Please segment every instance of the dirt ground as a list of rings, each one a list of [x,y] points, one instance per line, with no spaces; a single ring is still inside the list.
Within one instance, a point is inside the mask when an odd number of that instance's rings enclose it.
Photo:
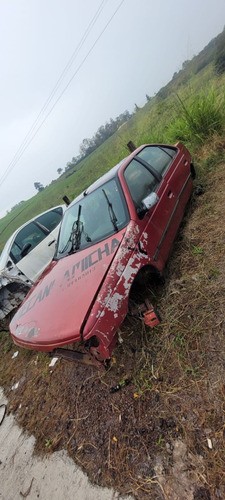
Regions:
[[[87,477],[68,455],[65,450],[63,450],[50,454],[46,457],[36,456],[33,452],[35,441],[34,436],[27,436],[15,422],[13,415],[5,416],[5,408],[7,401],[0,387],[0,500],[20,500],[27,497],[31,500],[48,500],[52,498],[59,500],[71,500],[75,498],[77,500],[118,500],[119,496],[113,489],[103,488],[91,485]],[[126,496],[123,500],[133,500],[132,496]]]
[[[2,332],[0,338],[1,357],[0,366],[0,384],[4,389],[9,401],[8,413],[12,412],[21,426],[36,437],[36,452],[45,455],[65,448],[73,460],[86,471],[93,484],[116,488],[121,494],[131,494],[138,499],[204,500],[225,498],[224,412],[225,378],[225,338],[224,334],[225,284],[224,253],[225,243],[224,208],[225,191],[224,164],[220,164],[214,171],[208,169],[205,175],[205,192],[200,196],[194,196],[175,245],[167,270],[164,284],[148,284],[146,294],[157,303],[163,322],[152,330],[134,318],[127,318],[121,329],[120,341],[114,355],[109,371],[100,373],[94,368],[58,360],[54,367],[49,367],[50,359],[45,355],[19,350],[17,357],[12,358],[17,349],[12,343],[7,332]],[[119,391],[112,390],[119,383]]]

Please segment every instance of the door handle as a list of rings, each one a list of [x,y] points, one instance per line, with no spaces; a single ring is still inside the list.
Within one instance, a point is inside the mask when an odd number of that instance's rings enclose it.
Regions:
[[[53,239],[55,240],[50,241],[48,244],[48,246],[50,246],[57,240]]]
[[[172,199],[171,198],[173,197],[173,193],[170,189],[167,194],[168,198]]]

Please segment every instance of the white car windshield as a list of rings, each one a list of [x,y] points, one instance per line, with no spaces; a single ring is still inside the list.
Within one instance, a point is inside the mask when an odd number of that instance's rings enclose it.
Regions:
[[[0,257],[0,271],[4,270],[8,267],[7,264],[12,265],[12,261],[15,265],[23,258],[22,251],[25,245],[29,243],[29,248],[24,256],[25,256],[52,232],[60,223],[63,215],[63,206],[58,206],[40,214],[26,223],[14,232],[5,245]]]
[[[57,249],[57,253],[56,258],[60,258],[94,244],[108,237],[121,229],[127,224],[128,218],[128,213],[125,201],[122,194],[119,184],[116,179],[112,179],[78,201],[68,208],[64,216],[61,227]]]

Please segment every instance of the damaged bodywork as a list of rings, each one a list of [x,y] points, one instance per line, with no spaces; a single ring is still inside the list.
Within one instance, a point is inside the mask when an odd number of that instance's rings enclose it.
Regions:
[[[0,322],[1,328],[7,327],[9,321],[11,316],[24,299],[30,289],[49,264],[53,257],[55,250],[55,243],[58,235],[59,227],[65,208],[64,206],[58,206],[38,215],[16,230],[7,242],[0,257]]]
[[[14,269],[14,273],[12,274],[3,271],[0,275],[0,322],[1,328],[7,328],[8,319],[13,311],[18,308],[18,307],[24,299],[32,285],[32,282],[25,277],[18,269]]]
[[[161,274],[171,251],[172,245],[192,191],[194,171],[189,151],[180,142],[174,146],[153,144],[141,146],[92,185],[81,195],[73,201],[64,214],[54,259],[31,290],[11,322],[10,329],[14,342],[18,345],[26,348],[53,353],[68,358],[83,358],[83,352],[74,354],[64,347],[79,341],[84,349],[98,363],[104,362],[110,359],[117,340],[117,332],[128,311],[131,287],[136,279],[144,269]],[[160,321],[149,303],[142,311],[146,324],[153,327]]]

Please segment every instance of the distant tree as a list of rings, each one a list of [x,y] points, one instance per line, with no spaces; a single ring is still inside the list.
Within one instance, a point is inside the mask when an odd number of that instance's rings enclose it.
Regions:
[[[139,111],[140,110],[140,106],[139,108],[138,106],[135,102],[135,112]]]
[[[169,91],[168,86],[164,86],[166,87],[162,87],[158,92],[156,95],[161,99],[165,99],[168,95]]]
[[[79,154],[77,157],[73,157],[72,159],[72,163],[71,161],[72,165],[76,166],[75,165],[80,162],[78,161],[81,161],[81,157]]]
[[[221,74],[225,72],[225,26],[223,30],[216,39],[215,61],[215,68],[217,75],[223,75]]]
[[[86,139],[83,139],[82,144],[80,146],[80,153],[82,157],[84,157],[88,155],[93,151],[94,151],[95,147],[93,143],[93,140],[88,138],[84,138]]]
[[[62,168],[58,168],[57,171],[58,175],[60,175],[62,173],[63,169]]]
[[[97,131],[92,138],[84,138],[79,148],[80,153],[77,157],[73,157],[71,162],[66,163],[65,172],[71,170],[75,171],[74,167],[80,163],[84,159],[94,151],[120,128],[124,124],[133,116],[128,110],[126,110],[114,119],[110,118],[109,122],[104,125],[100,126]]]
[[[39,182],[34,182],[34,186],[37,191],[40,192],[44,190],[44,186]]]
[[[219,75],[225,72],[225,30],[223,30],[223,31],[220,35],[220,37],[217,43],[217,47],[215,57],[215,65],[216,73]]]
[[[219,75],[225,72],[225,49],[223,53],[222,51],[217,57],[215,62],[216,72]]]
[[[127,109],[118,116],[114,119],[110,118],[109,122],[104,125],[100,126],[95,134],[92,138],[84,138],[80,146],[80,154],[77,158],[73,158],[72,161],[75,165],[76,164],[89,155],[118,130],[120,126],[127,122],[132,116]]]
[[[66,166],[64,170],[66,172],[72,168],[73,166],[74,165],[70,162],[67,162]]]
[[[151,99],[151,97],[147,94],[146,95],[146,99],[148,103]]]
[[[185,60],[182,65],[182,70],[186,69],[188,65],[188,62],[189,64],[190,60]]]

